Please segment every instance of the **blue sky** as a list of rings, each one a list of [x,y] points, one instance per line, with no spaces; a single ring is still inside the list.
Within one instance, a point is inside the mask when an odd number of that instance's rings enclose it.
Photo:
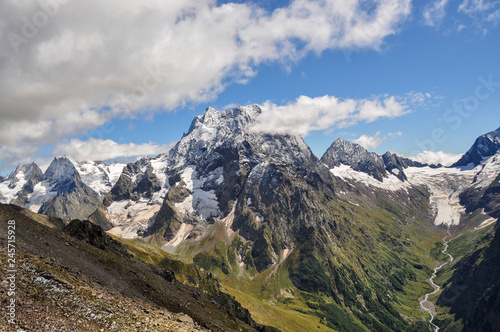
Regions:
[[[66,154],[76,159],[133,158],[135,154],[154,154],[164,151],[188,129],[192,118],[211,106],[217,109],[250,104],[266,105],[266,120],[272,128],[261,126],[262,130],[302,135],[318,158],[338,137],[357,142],[378,153],[389,151],[411,156],[427,151],[457,154],[465,152],[476,137],[500,127],[500,2],[487,0],[431,1],[390,0],[370,1],[317,1],[311,0],[238,2],[187,1],[174,5],[158,0],[146,6],[137,1],[77,4],[47,0],[45,8],[36,2],[22,4],[9,0],[0,5],[0,37],[3,44],[0,53],[0,87],[4,87],[0,101],[0,147],[1,175],[6,175],[16,163],[33,160],[42,165],[58,154]],[[38,33],[29,35],[26,21],[32,22]],[[156,80],[150,76],[152,72],[161,73]]]

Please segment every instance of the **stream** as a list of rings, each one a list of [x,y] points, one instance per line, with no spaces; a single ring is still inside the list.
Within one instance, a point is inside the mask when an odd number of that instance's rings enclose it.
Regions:
[[[439,327],[432,322],[435,316],[434,307],[434,303],[428,300],[429,296],[433,295],[439,291],[441,287],[434,283],[434,280],[436,276],[438,271],[447,264],[453,261],[453,257],[447,252],[449,239],[447,240],[451,235],[448,229],[447,234],[443,239],[444,247],[442,251],[443,254],[448,255],[449,259],[445,262],[435,267],[433,272],[429,280],[428,279],[429,284],[433,287],[434,291],[426,294],[420,302],[421,309],[428,313],[431,317],[429,321],[435,332],[439,332]]]

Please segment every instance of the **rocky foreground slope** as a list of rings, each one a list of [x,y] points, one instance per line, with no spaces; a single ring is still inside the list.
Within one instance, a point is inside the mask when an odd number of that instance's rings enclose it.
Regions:
[[[159,268],[145,263],[133,257],[131,250],[109,237],[97,226],[85,221],[74,220],[60,231],[41,224],[32,218],[32,213],[15,206],[0,204],[0,245],[7,248],[7,220],[15,220],[16,238],[16,292],[17,308],[16,327],[28,330],[55,331],[235,331],[274,331],[254,322],[246,310],[242,309],[236,301],[216,289],[210,295],[201,289],[187,286],[178,281],[172,270]],[[6,252],[2,252],[1,278],[6,283],[7,269]],[[3,287],[2,310],[6,310],[7,295]],[[2,316],[2,326],[9,327],[5,311]],[[58,222],[47,222],[51,227],[58,227]]]

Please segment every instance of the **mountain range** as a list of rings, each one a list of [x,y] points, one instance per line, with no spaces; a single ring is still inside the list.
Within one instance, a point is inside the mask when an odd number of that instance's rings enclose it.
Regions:
[[[455,260],[437,273],[442,288],[422,304],[432,313],[433,321],[445,331],[488,331],[500,329],[498,238],[497,234],[500,211],[500,128],[479,137],[468,151],[451,167],[424,164],[389,152],[379,155],[342,139],[336,140],[320,159],[316,157],[300,136],[263,134],[254,127],[261,110],[256,104],[223,111],[210,108],[193,120],[188,131],[168,153],[139,159],[135,163],[110,165],[97,161],[75,161],[65,157],[56,157],[44,173],[36,164],[20,165],[8,176],[0,180],[0,203],[15,205],[62,221],[51,227],[62,230],[72,219],[87,220],[128,246],[132,255],[158,266],[159,262],[149,261],[136,250],[139,243],[151,253],[159,250],[171,260],[191,264],[215,277],[225,290],[247,309],[258,323],[287,331],[426,331],[431,329],[429,313],[421,309],[419,298],[433,289],[427,282],[437,261],[444,261],[442,239],[449,233],[453,239],[448,246]],[[177,274],[180,265],[170,263],[169,268]]]

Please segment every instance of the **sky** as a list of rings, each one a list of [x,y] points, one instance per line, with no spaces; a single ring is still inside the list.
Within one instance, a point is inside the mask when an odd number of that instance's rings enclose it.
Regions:
[[[255,130],[268,133],[301,135],[319,158],[338,137],[360,144],[377,154],[387,151],[417,158],[421,161],[450,163],[467,150],[478,136],[500,127],[500,0],[440,0],[434,1],[388,0],[316,0],[274,1],[157,0],[145,1],[3,0],[0,4],[0,175],[5,176],[18,164],[34,161],[43,167],[55,156],[66,155],[77,160],[133,160],[136,156],[155,155],[169,150],[189,127],[193,118],[210,106],[220,110],[251,104],[261,105],[263,112],[256,121]]]

